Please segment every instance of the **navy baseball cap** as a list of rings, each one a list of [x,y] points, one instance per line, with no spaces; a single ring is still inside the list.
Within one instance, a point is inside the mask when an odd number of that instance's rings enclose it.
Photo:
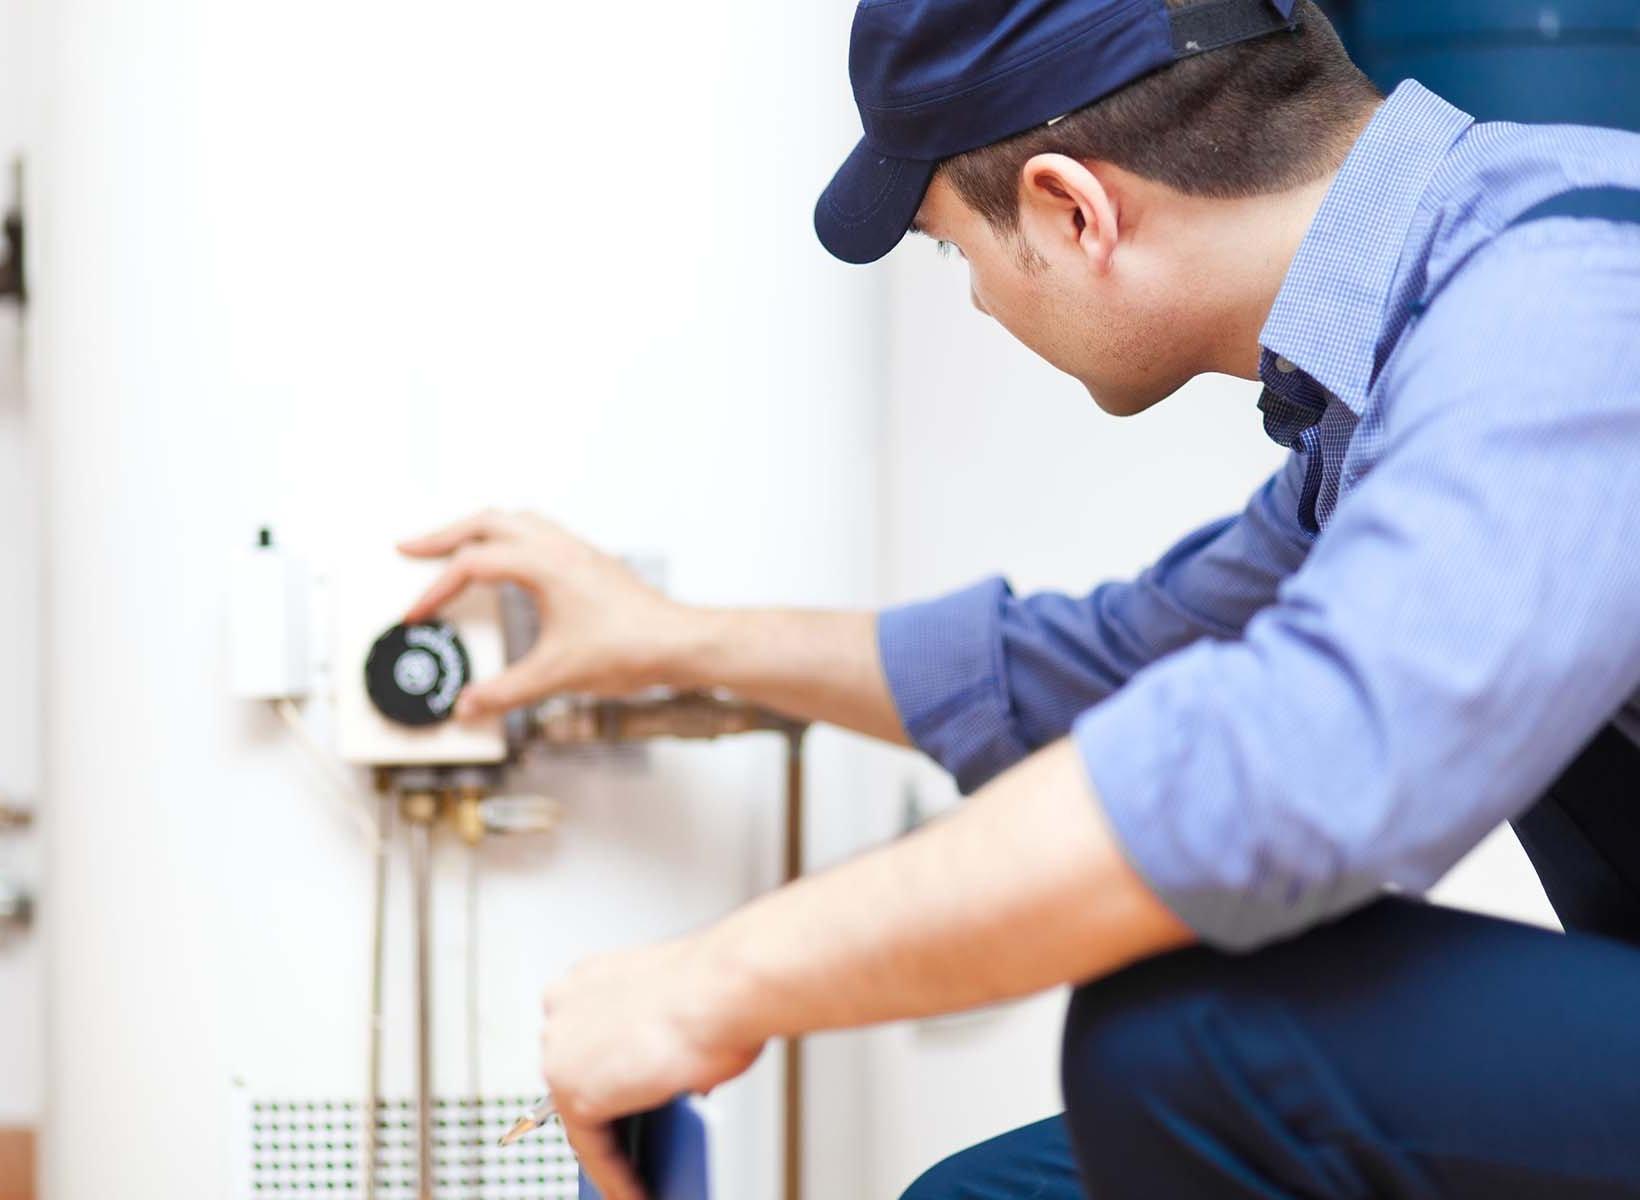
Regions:
[[[851,35],[850,76],[866,134],[824,190],[815,210],[815,228],[826,250],[846,262],[864,264],[884,257],[907,233],[940,161],[1003,140],[1081,108],[1172,62],[1293,27],[1296,0],[1216,0],[1172,10],[1161,0],[861,0]]]

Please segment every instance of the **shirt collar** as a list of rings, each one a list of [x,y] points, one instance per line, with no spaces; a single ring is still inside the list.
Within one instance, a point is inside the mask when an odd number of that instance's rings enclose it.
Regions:
[[[1473,123],[1473,119],[1413,81],[1402,84],[1374,116],[1343,164],[1297,252],[1261,335],[1264,378],[1277,383],[1277,362],[1290,374],[1294,364],[1360,416],[1369,390],[1386,319],[1386,304],[1420,200],[1451,146]]]

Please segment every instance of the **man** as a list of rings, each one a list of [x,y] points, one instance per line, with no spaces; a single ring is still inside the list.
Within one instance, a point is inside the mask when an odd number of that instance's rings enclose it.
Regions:
[[[1202,371],[1262,380],[1264,429],[1293,454],[1239,515],[1190,535],[1137,580],[1073,597],[1015,598],[1000,581],[885,614],[699,611],[669,603],[598,552],[538,518],[483,515],[405,547],[455,559],[411,616],[426,616],[473,581],[513,580],[533,590],[547,618],[542,641],[521,665],[462,698],[469,712],[494,711],[556,691],[718,685],[789,712],[922,747],[975,794],[956,814],[894,845],[765,897],[699,935],[589,963],[547,992],[543,1069],[588,1172],[617,1200],[639,1195],[606,1133],[611,1118],[734,1078],[772,1037],[940,1013],[1075,983],[1062,1056],[1067,1114],[944,1163],[912,1187],[911,1197],[1640,1196],[1640,707],[1640,225],[1591,215],[1640,213],[1640,138],[1606,131],[1480,125],[1413,83],[1385,101],[1350,64],[1329,25],[1308,0],[867,0],[857,16],[850,66],[867,133],[815,211],[821,241],[848,261],[876,260],[913,228],[955,248],[969,261],[974,303],[1120,416],[1141,412]],[[1425,888],[1501,820],[1514,819],[1570,934],[1566,937],[1382,896]]]

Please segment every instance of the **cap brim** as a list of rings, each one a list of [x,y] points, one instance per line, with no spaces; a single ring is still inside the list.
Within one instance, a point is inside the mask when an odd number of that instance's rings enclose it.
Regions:
[[[938,162],[893,158],[878,153],[863,140],[845,161],[819,199],[814,216],[815,229],[823,245],[833,256],[855,265],[879,261],[901,241],[912,224],[937,167]]]

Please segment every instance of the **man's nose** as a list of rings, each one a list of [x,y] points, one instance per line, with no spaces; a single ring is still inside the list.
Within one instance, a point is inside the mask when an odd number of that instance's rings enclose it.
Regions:
[[[970,293],[972,305],[978,312],[989,317],[989,312],[979,295],[976,289],[971,286]]]

